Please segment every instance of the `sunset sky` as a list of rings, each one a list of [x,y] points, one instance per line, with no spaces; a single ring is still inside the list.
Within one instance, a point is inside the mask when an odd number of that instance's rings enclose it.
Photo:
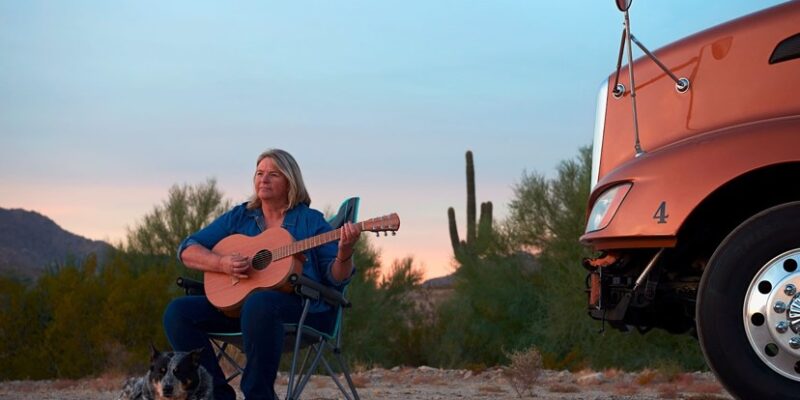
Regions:
[[[127,230],[164,199],[171,184],[198,184],[213,176],[229,199],[239,203],[249,195],[256,156],[272,146],[290,151],[300,163],[316,209],[333,209],[347,196],[361,195],[361,219],[397,212],[402,222],[398,236],[370,240],[381,249],[384,263],[410,255],[430,279],[453,271],[446,208],[454,205],[462,236],[465,230],[465,150],[475,152],[477,201],[493,201],[497,221],[505,217],[513,187],[525,170],[551,175],[559,161],[575,157],[579,147],[591,144],[597,89],[615,65],[623,19],[611,0],[574,1],[271,1],[225,2],[195,1],[0,1],[0,207],[34,210],[51,218],[64,229],[89,238],[118,242]],[[631,13],[633,34],[652,50],[696,31],[780,2],[774,1],[679,1],[634,1]]]

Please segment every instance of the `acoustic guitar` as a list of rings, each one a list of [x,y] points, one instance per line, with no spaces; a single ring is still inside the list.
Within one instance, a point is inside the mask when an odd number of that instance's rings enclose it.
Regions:
[[[204,288],[209,301],[220,310],[228,312],[236,311],[251,292],[262,290],[274,290],[291,291],[288,281],[290,275],[302,273],[302,252],[339,239],[341,235],[341,228],[295,242],[288,230],[278,227],[268,229],[256,236],[236,234],[224,238],[213,247],[212,251],[221,255],[237,254],[248,258],[252,266],[248,279],[239,279],[224,273],[204,272]],[[381,232],[394,232],[399,229],[400,221],[396,212],[388,215],[357,223],[362,231]]]

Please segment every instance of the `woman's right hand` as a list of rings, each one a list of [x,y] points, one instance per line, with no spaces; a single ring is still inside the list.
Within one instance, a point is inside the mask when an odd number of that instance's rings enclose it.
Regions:
[[[248,258],[237,253],[229,255],[221,256],[219,261],[221,272],[225,273],[239,279],[244,279],[248,278],[248,274],[250,267],[250,262]]]

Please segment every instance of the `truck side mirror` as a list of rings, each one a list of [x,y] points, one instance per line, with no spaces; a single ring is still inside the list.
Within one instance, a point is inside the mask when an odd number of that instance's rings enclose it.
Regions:
[[[618,8],[621,12],[626,12],[629,8],[631,6],[632,0],[615,0]]]

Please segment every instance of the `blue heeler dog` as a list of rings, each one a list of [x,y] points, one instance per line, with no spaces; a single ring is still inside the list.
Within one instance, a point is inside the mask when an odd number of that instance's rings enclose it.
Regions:
[[[128,378],[118,399],[120,400],[213,400],[213,389],[212,376],[198,363],[202,349],[195,350],[188,352],[159,352],[155,347],[151,345],[152,352],[149,371],[145,376],[136,378]]]

